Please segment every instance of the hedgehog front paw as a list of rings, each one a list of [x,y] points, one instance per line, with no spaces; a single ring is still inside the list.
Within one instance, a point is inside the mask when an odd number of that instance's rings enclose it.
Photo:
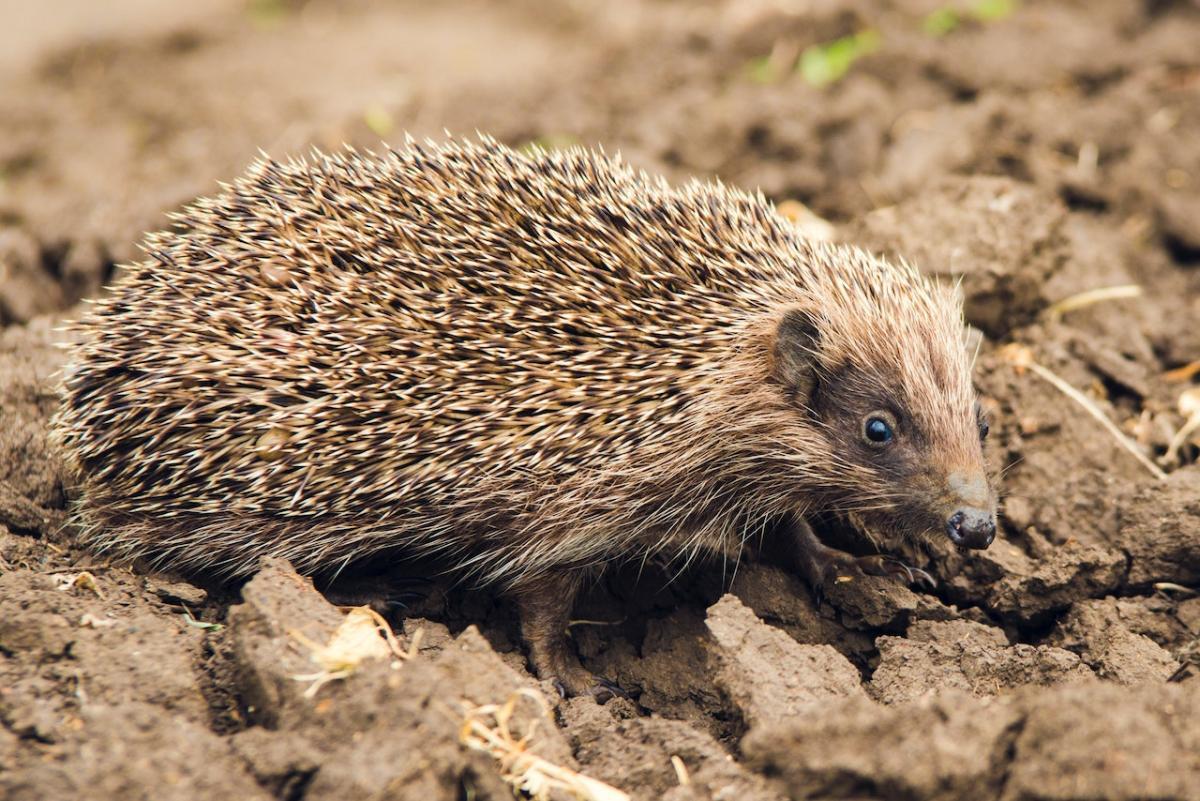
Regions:
[[[825,601],[825,589],[831,585],[849,581],[864,575],[891,576],[901,579],[910,585],[920,584],[934,590],[937,585],[935,579],[926,571],[909,565],[894,557],[882,554],[858,557],[824,546],[808,549],[803,571],[813,593],[814,601],[819,609]]]
[[[806,549],[801,564],[802,572],[812,591],[816,605],[819,609],[825,601],[825,587],[850,580],[863,574],[862,568],[857,564],[857,560],[850,554],[820,545]]]

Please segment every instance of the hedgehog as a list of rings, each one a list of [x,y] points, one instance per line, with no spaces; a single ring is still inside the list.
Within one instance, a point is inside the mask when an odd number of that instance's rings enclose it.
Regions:
[[[565,633],[579,587],[610,564],[631,560],[737,559],[755,542],[769,537],[814,591],[847,574],[891,574],[911,582],[928,576],[883,553],[857,557],[824,544],[814,531],[815,519],[835,518],[870,536],[945,537],[966,548],[987,548],[995,534],[996,495],[982,448],[987,429],[973,388],[960,293],[926,278],[910,264],[886,262],[859,249],[807,239],[763,197],[710,181],[674,186],[589,148],[517,151],[484,137],[278,160],[262,157],[241,177],[174,215],[171,229],[145,238],[145,256],[84,314],[53,430],[69,472],[82,539],[95,550],[152,565],[233,577],[252,573],[263,556],[285,557],[302,573],[324,577],[365,561],[438,557],[456,577],[496,588],[515,602],[532,668],[565,694],[610,695],[620,689],[583,668]]]

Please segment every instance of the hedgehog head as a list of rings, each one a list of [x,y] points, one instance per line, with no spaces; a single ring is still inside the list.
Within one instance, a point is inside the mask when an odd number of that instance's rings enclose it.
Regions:
[[[773,382],[791,409],[794,446],[811,448],[815,442],[825,452],[815,460],[810,451],[805,461],[821,463],[820,502],[870,533],[912,535],[942,532],[958,545],[985,549],[995,537],[996,495],[988,476],[983,449],[988,427],[974,393],[958,293],[936,285],[905,264],[895,268],[859,250],[840,248],[835,268],[812,271],[821,303],[802,302],[783,309],[775,316],[770,359]],[[832,262],[832,253],[815,246],[815,258]],[[803,490],[811,498],[812,484]]]

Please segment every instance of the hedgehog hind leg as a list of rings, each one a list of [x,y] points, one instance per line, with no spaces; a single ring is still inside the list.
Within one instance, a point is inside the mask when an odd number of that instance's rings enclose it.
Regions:
[[[602,704],[614,696],[629,697],[626,693],[614,684],[598,677],[583,667],[568,640],[567,633],[569,619],[584,577],[579,571],[561,570],[544,576],[515,590],[514,594],[518,605],[522,632],[528,651],[530,661],[539,678],[552,681],[563,697],[591,695]]]

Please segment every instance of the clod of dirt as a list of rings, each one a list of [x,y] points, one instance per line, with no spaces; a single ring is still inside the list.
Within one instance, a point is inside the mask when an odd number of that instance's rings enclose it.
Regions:
[[[1096,420],[1044,379],[1028,370],[1021,370],[993,353],[984,353],[979,360],[976,379],[987,397],[1002,399],[1006,421],[994,437],[1006,447],[1005,460],[1014,467],[1004,475],[1005,521],[1031,544],[1041,539],[1056,547],[1072,540],[1091,545],[1114,545],[1118,508],[1112,501],[1130,489],[1156,481],[1143,465],[1100,427]],[[1022,330],[1022,339],[1036,343],[1036,361],[1080,391],[1085,391],[1110,418],[1121,419],[1120,413],[1103,396],[1103,385],[1086,361],[1069,354],[1067,327],[1036,326]],[[1049,550],[1033,553],[1038,559],[1049,555]]]
[[[855,799],[927,798],[942,801],[1040,801],[1087,801],[1098,798],[1121,801],[1149,798],[1200,799],[1200,695],[1176,685],[1145,685],[1129,688],[1090,682],[1046,688],[1027,688],[999,698],[977,698],[953,692],[887,707],[859,699],[830,702],[795,721],[754,728],[741,743],[749,762],[758,769],[782,778],[792,798]]]
[[[1176,615],[1180,623],[1184,625],[1191,634],[1200,636],[1200,597],[1196,597],[1184,601],[1179,604]]]
[[[638,801],[662,799],[677,801],[693,798],[736,798],[742,801],[781,801],[783,796],[771,789],[763,778],[745,769],[712,737],[685,722],[654,717],[623,716],[613,713],[614,704],[599,706],[586,697],[568,700],[560,709],[560,714],[574,752],[584,772],[601,780],[628,789]],[[685,779],[672,763],[674,757],[682,763]]]
[[[187,626],[181,616],[165,613],[157,614],[137,605],[137,581],[120,571],[97,578],[105,598],[90,590],[68,586],[60,589],[53,577],[24,570],[14,570],[0,575],[0,678],[0,719],[16,730],[43,743],[67,740],[81,715],[97,705],[154,704],[178,720],[207,721],[207,703],[198,689],[191,659],[202,638],[200,632]]]
[[[832,645],[849,658],[861,661],[874,650],[873,638],[867,633],[848,629],[833,619],[835,614],[830,607],[818,612],[810,590],[800,579],[772,565],[748,561],[741,566],[729,590],[762,619],[785,632],[799,643]]]
[[[52,377],[64,366],[65,354],[53,344],[59,340],[48,318],[41,318],[26,327],[9,327],[0,334],[0,424],[0,482],[11,490],[8,501],[0,500],[8,516],[13,527],[43,531],[57,527],[58,518],[50,510],[61,509],[65,504],[60,468],[47,443],[48,420],[59,402]]]
[[[8,483],[0,481],[0,523],[21,530],[39,532],[55,529],[62,519],[62,515],[37,505],[18,492]]]
[[[649,620],[639,654],[625,641],[620,640],[588,662],[590,667],[638,696],[639,705],[664,717],[687,720],[720,741],[740,737],[748,721],[795,713],[803,705],[823,697],[862,692],[859,672],[832,645],[803,645],[781,630],[766,624],[734,595],[726,595],[710,608],[706,618],[684,608],[663,619]],[[762,575],[775,575],[771,568]]]
[[[1121,554],[1103,547],[1070,542],[1049,551],[1045,558],[1035,561],[1011,544],[1002,542],[988,551],[974,556],[966,571],[952,582],[953,589],[980,603],[990,612],[1007,621],[1021,625],[1038,625],[1045,622],[1055,613],[1067,608],[1076,601],[1105,595],[1116,590],[1121,585],[1126,563]]]
[[[1190,642],[1196,633],[1187,625],[1185,607],[1196,598],[1183,594],[1186,600],[1177,601],[1165,594],[1157,593],[1155,595],[1142,597],[1124,597],[1113,600],[1112,604],[1123,626],[1133,633],[1146,637],[1168,651],[1173,651]]]
[[[230,736],[230,745],[252,773],[256,781],[275,798],[300,798],[321,763],[321,753],[302,736],[290,736],[286,733],[273,731],[260,727],[252,727]]]
[[[1067,209],[1056,199],[1033,187],[1004,177],[946,177],[911,199],[867,214],[845,232],[845,239],[890,257],[907,259],[926,272],[953,282],[961,280],[965,298],[964,312],[968,321],[992,336],[1000,336],[1031,318],[1047,303],[1044,286],[1067,257],[1062,229]]]
[[[802,717],[806,708],[816,702],[833,697],[864,696],[859,673],[848,660],[830,645],[801,645],[781,631],[766,624],[733,595],[726,595],[708,610],[706,626],[712,637],[711,648],[716,681],[741,713],[744,720],[752,726]]]
[[[1200,693],[1175,685],[1142,685],[1132,689],[1103,683],[1022,694],[1021,703],[1026,716],[1013,745],[1008,776],[1000,801],[1082,801],[1101,798],[1111,801],[1134,801],[1150,798],[1173,799],[1200,799]]]
[[[1200,186],[1193,166],[1190,173],[1184,165],[1196,165],[1200,159],[1200,146],[1194,134],[1200,115],[1195,103],[1186,101],[1174,106],[1173,124],[1146,131],[1144,135],[1132,138],[1127,172],[1121,177],[1130,182],[1144,201],[1153,208],[1162,234],[1169,245],[1183,252],[1200,253],[1200,230],[1195,223],[1200,217]]]
[[[1142,489],[1120,506],[1119,529],[1115,544],[1129,555],[1129,571],[1125,582],[1131,588],[1143,588],[1154,582],[1167,581],[1188,585],[1200,584],[1200,466],[1193,466],[1173,472],[1167,481]]]
[[[56,759],[36,761],[23,771],[6,774],[0,771],[0,796],[11,801],[40,801],[44,799],[160,799],[164,801],[190,801],[201,798],[224,798],[242,801],[268,801],[274,797],[262,789],[233,753],[228,743],[204,726],[171,713],[158,706],[137,702],[114,706],[101,703],[89,705],[74,722],[61,746],[55,750]]]
[[[935,697],[887,708],[865,698],[829,702],[796,720],[753,729],[742,742],[743,751],[752,767],[782,779],[792,798],[867,799],[913,798],[976,799],[995,797],[1002,775],[1003,741],[1021,718],[1013,703],[973,699],[969,696],[949,692]]]
[[[995,20],[970,30],[955,31],[958,35],[946,37],[945,46],[937,48],[930,69],[954,85],[971,90],[1003,87],[1026,92],[1055,84],[1072,76],[1079,81],[1100,79],[1122,69],[1131,56],[1122,46],[1112,18],[1087,13],[1083,9],[1033,6],[1023,13],[1004,20]]]
[[[851,581],[831,583],[823,590],[831,605],[838,610],[843,624],[851,629],[873,629],[902,630],[922,605],[917,595],[905,585],[891,577],[873,576],[856,576]]]
[[[184,605],[194,607],[201,605],[207,600],[207,593],[204,589],[184,581],[173,581],[152,576],[148,576],[145,581],[147,589],[162,601],[170,605]]]
[[[24,231],[13,228],[0,227],[0,327],[16,323],[25,323],[40,315],[55,312],[63,307],[65,300],[62,286],[53,274],[44,268],[41,249],[35,239]]]
[[[408,618],[404,620],[402,630],[404,638],[411,643],[419,631],[418,654],[432,656],[437,654],[452,643],[454,639],[449,630],[444,624],[419,618]]]
[[[17,569],[32,569],[45,568],[48,555],[42,541],[33,537],[14,534],[5,524],[0,523],[0,569],[10,570]]]
[[[617,684],[636,695],[641,706],[664,717],[691,721],[719,740],[739,736],[744,731],[714,679],[707,641],[710,636],[702,616],[692,609],[681,609],[665,618],[649,620],[639,653],[627,642],[619,641],[587,664],[599,674],[614,679]]]
[[[229,625],[244,698],[250,703],[253,720],[269,722],[271,734],[239,735],[238,749],[256,776],[264,777],[269,786],[303,782],[305,799],[458,799],[464,794],[478,798],[511,798],[511,789],[500,780],[500,768],[489,756],[464,748],[459,740],[467,706],[504,703],[532,683],[509,668],[472,626],[431,656],[419,653],[396,668],[387,660],[365,660],[346,680],[325,684],[313,698],[304,697],[308,683],[295,680],[313,669],[301,639],[324,643],[342,622],[342,615],[283,560],[267,559],[259,573],[242,589],[245,603],[230,610]],[[526,699],[517,702],[511,725],[517,737],[532,732],[527,750],[554,763],[574,768],[570,751],[558,729],[539,706]],[[294,763],[280,757],[287,748],[274,740],[278,736],[306,758]]]
[[[1049,685],[1089,679],[1094,675],[1075,653],[1051,646],[1009,645],[1003,631],[966,620],[944,622],[918,621],[909,629],[907,638],[884,636],[877,640],[881,658],[868,689],[873,698],[887,704],[907,702],[951,688],[963,690],[977,696],[987,696],[1027,685]]]
[[[1076,603],[1056,628],[1049,641],[1078,654],[1102,678],[1124,684],[1166,681],[1180,666],[1169,653],[1148,637],[1133,632],[1123,617],[1119,601],[1113,598]]]
[[[928,183],[930,177],[960,171],[977,159],[1000,110],[996,97],[986,96],[977,103],[946,105],[935,109],[910,111],[898,119],[892,131],[894,139],[890,147],[883,153],[878,185],[887,198],[905,198],[911,196]]]
[[[258,573],[242,589],[243,604],[230,608],[228,626],[242,680],[241,693],[253,721],[273,728],[284,727],[292,720],[305,717],[311,708],[311,702],[303,696],[304,686],[293,677],[311,672],[313,666],[295,633],[317,642],[323,642],[341,624],[342,616],[313,587],[311,581],[299,576],[283,559],[264,559]]]

